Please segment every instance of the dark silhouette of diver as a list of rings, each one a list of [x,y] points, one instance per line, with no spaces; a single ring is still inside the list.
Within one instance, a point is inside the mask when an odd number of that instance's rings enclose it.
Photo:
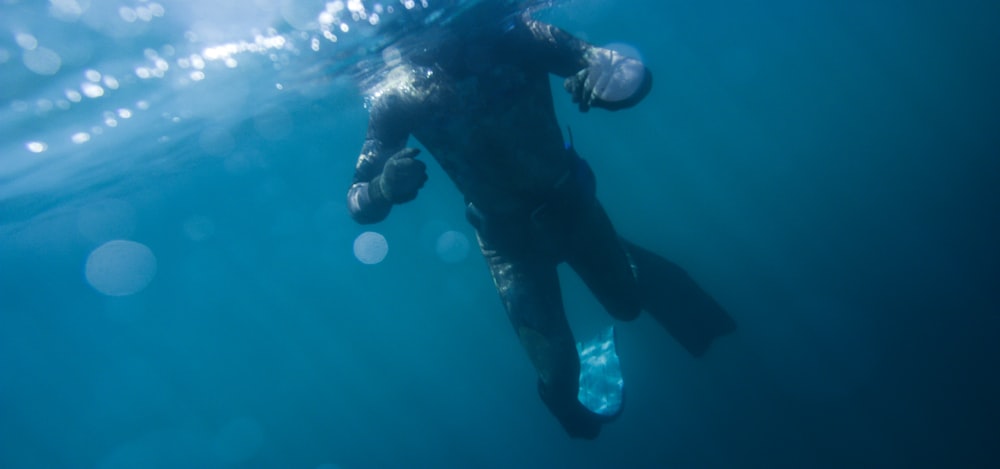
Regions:
[[[588,164],[564,141],[553,107],[549,73],[565,78],[564,86],[584,113],[592,107],[616,110],[636,105],[651,89],[651,74],[642,63],[611,50],[596,47],[512,8],[512,2],[486,0],[453,20],[405,37],[396,43],[402,49],[401,58],[367,87],[370,123],[347,198],[351,216],[361,224],[378,223],[388,215],[392,206],[413,200],[427,179],[425,163],[415,158],[420,150],[405,147],[411,134],[429,150],[465,198],[467,218],[475,228],[483,256],[517,335],[539,375],[538,390],[544,402],[572,438],[595,438],[606,418],[590,411],[577,400],[581,368],[576,345],[564,312],[556,266],[567,261],[612,316],[625,322],[636,318],[642,309],[650,313],[694,357],[704,354],[714,339],[735,329],[735,323],[684,271],[671,262],[620,237],[595,196],[595,178]]]

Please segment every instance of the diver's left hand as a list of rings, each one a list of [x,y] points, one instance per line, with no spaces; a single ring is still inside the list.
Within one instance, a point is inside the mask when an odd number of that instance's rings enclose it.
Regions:
[[[574,103],[577,103],[581,112],[586,112],[592,107],[599,107],[611,110],[616,110],[631,106],[641,100],[649,90],[649,74],[644,65],[640,62],[608,49],[594,49],[588,53],[587,61],[590,65],[564,81],[564,87],[571,95]]]
[[[375,198],[387,201],[393,204],[400,204],[411,201],[415,198],[419,189],[423,187],[428,178],[425,163],[415,158],[421,151],[415,148],[404,148],[390,157],[385,164],[382,173],[374,178],[369,184],[369,194]]]

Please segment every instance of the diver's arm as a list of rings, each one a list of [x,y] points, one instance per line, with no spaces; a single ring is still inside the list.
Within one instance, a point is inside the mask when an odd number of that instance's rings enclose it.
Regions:
[[[378,175],[385,163],[385,152],[381,151],[382,142],[370,136],[366,139],[357,162],[353,183],[347,192],[347,200],[348,208],[352,218],[360,224],[369,224],[376,223],[385,219],[390,211],[392,205],[389,201],[371,194],[370,187],[372,179]]]
[[[563,85],[579,106],[581,111],[586,112],[591,107],[598,107],[610,110],[617,110],[634,106],[648,94],[652,85],[652,76],[649,70],[639,61],[612,50],[595,46],[579,39],[554,26],[527,18],[525,23],[535,50],[551,72],[566,79]]]
[[[426,180],[426,167],[423,162],[413,159],[419,151],[411,148],[404,148],[408,135],[398,116],[386,115],[387,111],[383,106],[372,105],[369,126],[366,139],[356,165],[353,183],[347,193],[347,205],[353,219],[362,224],[378,223],[387,217],[393,205],[412,200],[416,193]]]

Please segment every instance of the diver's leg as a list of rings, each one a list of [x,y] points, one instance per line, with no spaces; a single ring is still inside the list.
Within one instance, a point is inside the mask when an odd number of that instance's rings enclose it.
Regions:
[[[539,392],[544,402],[571,437],[595,439],[600,430],[600,422],[596,415],[588,411],[578,400],[580,363],[572,332],[565,316],[555,264],[551,261],[542,260],[530,255],[518,255],[516,259],[502,255],[479,241],[497,289],[520,341],[532,362],[539,376]]]
[[[658,255],[619,237],[599,201],[595,199],[591,203],[581,206],[574,217],[571,230],[564,235],[567,247],[567,260],[609,312],[620,320],[634,319],[641,309],[650,313],[691,355],[700,356],[705,353],[713,340],[734,330],[736,326],[732,318],[680,267]]]
[[[609,313],[617,319],[626,321],[634,319],[639,315],[641,308],[639,289],[628,254],[602,206],[594,199],[579,209],[571,231],[565,235],[567,261]]]
[[[736,328],[735,322],[719,304],[706,292],[679,266],[648,250],[622,239],[622,243],[625,247],[631,260],[638,282],[638,290],[643,309],[649,313],[690,353],[695,356],[700,356],[705,353],[714,339],[731,332]]]

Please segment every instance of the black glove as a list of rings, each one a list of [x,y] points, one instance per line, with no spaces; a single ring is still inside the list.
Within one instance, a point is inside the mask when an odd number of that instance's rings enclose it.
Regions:
[[[632,106],[642,99],[649,92],[651,85],[651,77],[649,71],[637,60],[626,57],[616,52],[604,49],[596,49],[588,53],[587,61],[590,65],[564,81],[564,87],[571,95],[574,103],[578,104],[581,112],[586,112],[594,106],[612,110],[617,110]]]
[[[420,150],[413,148],[404,148],[389,158],[386,162],[381,174],[372,179],[368,187],[370,197],[377,200],[382,200],[394,204],[400,204],[413,200],[416,196],[419,189],[423,186],[427,179],[426,166],[424,162],[415,159]]]

